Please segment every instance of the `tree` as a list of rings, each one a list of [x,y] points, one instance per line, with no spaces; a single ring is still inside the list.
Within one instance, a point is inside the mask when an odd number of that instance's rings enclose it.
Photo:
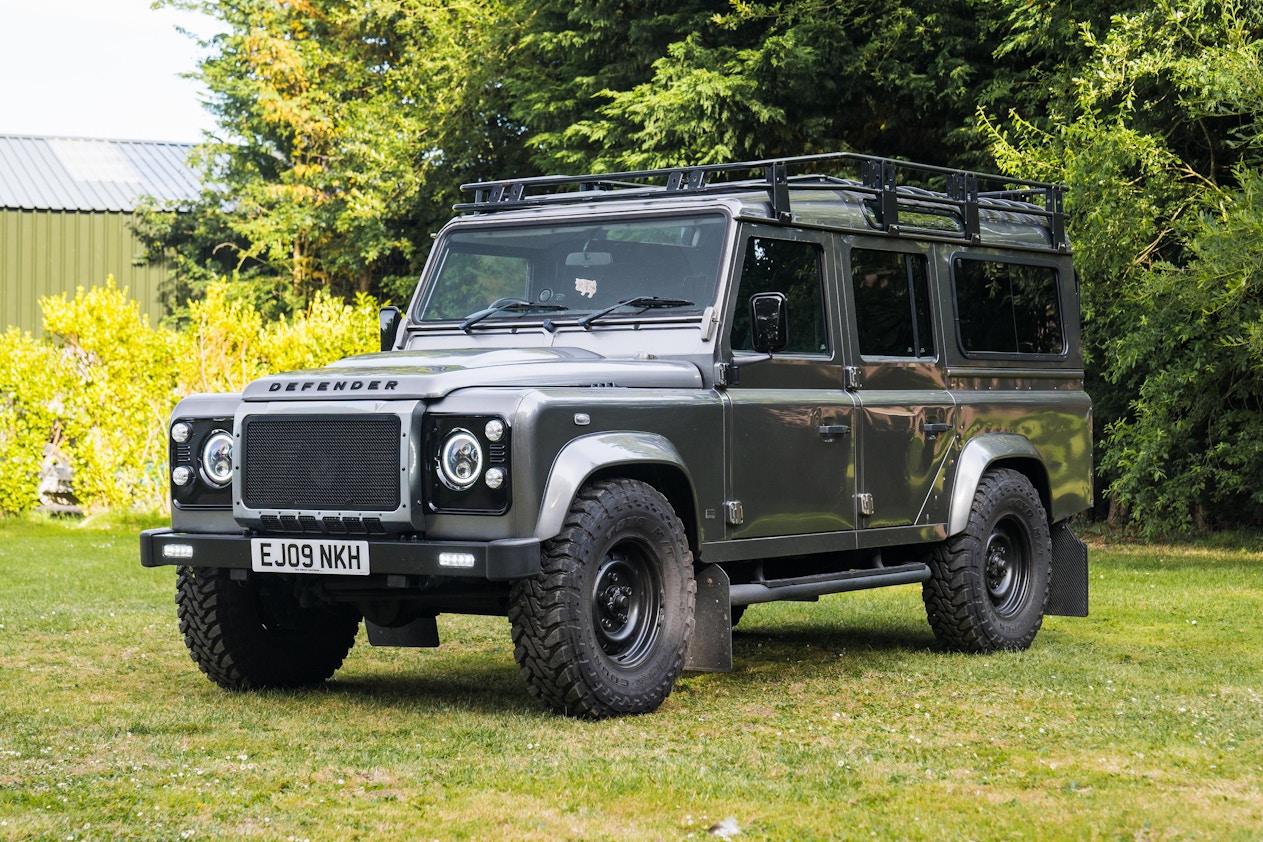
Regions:
[[[534,12],[521,16],[527,31],[520,47],[531,60],[515,62],[504,84],[514,93],[512,115],[525,128],[535,165],[544,169],[602,171],[851,149],[938,163],[979,162],[982,150],[972,124],[977,104],[1022,90],[1028,101],[1049,95],[1035,82],[1065,59],[1065,52],[1045,47],[1035,55],[1016,42],[1001,54],[1011,9],[979,0],[789,0],[777,3],[694,0],[672,4],[642,2],[633,9],[601,0],[585,0],[563,8],[533,0],[518,0]]]
[[[1232,1],[1160,0],[1139,11],[1114,16],[1106,33],[1084,32],[1092,58],[1076,75],[1065,123],[1045,132],[1019,119],[987,122],[998,158],[1013,171],[1064,179],[1071,187],[1070,213],[1085,293],[1085,336],[1095,377],[1090,380],[1103,439],[1100,458],[1111,492],[1146,529],[1263,522],[1263,451],[1254,440],[1263,407],[1263,384],[1259,377],[1263,308],[1261,278],[1263,199],[1263,10]]]
[[[447,216],[461,178],[485,176],[484,163],[499,157],[513,131],[496,116],[480,121],[487,100],[495,98],[495,52],[486,49],[491,33],[501,31],[502,6],[495,2],[436,3],[431,0],[288,0],[169,0],[170,4],[199,10],[221,21],[226,30],[211,39],[199,73],[220,129],[198,149],[206,174],[206,191],[186,219],[151,210],[141,225],[155,249],[175,249],[179,277],[190,292],[230,266],[253,282],[263,308],[285,312],[320,288],[348,298],[354,290],[401,298],[409,291],[430,232]]]

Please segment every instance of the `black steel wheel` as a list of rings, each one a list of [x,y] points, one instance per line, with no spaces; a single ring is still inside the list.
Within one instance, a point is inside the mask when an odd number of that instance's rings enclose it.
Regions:
[[[284,578],[261,584],[257,578],[246,582],[232,581],[227,570],[182,568],[178,569],[176,601],[181,630],[192,659],[213,682],[226,689],[236,691],[269,688],[293,688],[317,685],[330,677],[342,663],[354,643],[361,618],[350,606],[325,605],[301,606]]]
[[[998,469],[987,472],[979,482],[966,530],[939,545],[931,560],[931,578],[923,584],[923,596],[930,624],[939,640],[953,649],[975,652],[1027,649],[1041,627],[1048,596],[1051,565],[1051,538],[1046,513],[1038,494],[1025,475],[1009,469]]]
[[[595,630],[598,643],[605,655],[621,666],[633,666],[652,652],[660,628],[658,620],[662,612],[662,585],[652,550],[637,541],[628,540],[611,547],[597,569],[591,595],[591,613],[597,620]]]
[[[541,574],[514,584],[509,605],[516,659],[532,695],[557,713],[591,719],[654,711],[670,693],[682,669],[693,629],[695,588],[691,555],[682,524],[667,500],[651,486],[634,480],[605,480],[586,486],[572,504],[562,533],[544,545]]]

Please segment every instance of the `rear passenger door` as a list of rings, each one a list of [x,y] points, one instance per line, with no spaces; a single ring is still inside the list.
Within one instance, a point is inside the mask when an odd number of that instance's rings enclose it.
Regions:
[[[942,348],[944,331],[940,322],[929,250],[912,245],[862,239],[851,242],[845,256],[842,288],[852,304],[846,308],[852,342],[853,384],[860,405],[857,447],[859,526],[865,529],[932,525],[946,520],[944,479],[954,455],[956,414],[953,398],[947,387]]]

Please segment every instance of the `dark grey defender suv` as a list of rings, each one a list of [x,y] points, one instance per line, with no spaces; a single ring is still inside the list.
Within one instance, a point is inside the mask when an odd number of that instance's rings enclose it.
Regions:
[[[1091,402],[1083,390],[1077,290],[1058,186],[844,154],[619,174],[534,178],[468,185],[474,199],[440,232],[410,307],[382,310],[382,352],[254,381],[241,393],[183,399],[169,421],[173,528],[146,531],[140,542],[144,566],[176,565],[179,625],[195,662],[216,683],[231,690],[322,683],[343,663],[363,619],[371,645],[435,647],[440,612],[507,615],[518,661],[531,693],[556,712],[593,718],[655,710],[683,671],[731,668],[731,628],[748,604],[921,582],[930,625],[946,647],[973,652],[1026,648],[1048,614],[1087,614],[1087,553],[1066,522],[1091,505]]]

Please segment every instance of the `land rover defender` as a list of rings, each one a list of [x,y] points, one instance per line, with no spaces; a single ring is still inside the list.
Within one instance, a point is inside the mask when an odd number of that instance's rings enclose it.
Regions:
[[[593,718],[653,711],[667,698],[681,670],[730,670],[732,629],[749,604],[920,583],[930,626],[945,648],[973,652],[1025,649],[1048,614],[1087,615],[1087,552],[1067,522],[1092,504],[1091,403],[1083,388],[1078,292],[1058,186],[856,155],[837,154],[613,174],[527,178],[466,185],[472,198],[438,234],[411,304],[381,311],[381,352],[256,380],[238,394],[195,395],[180,401],[169,421],[172,524],[140,538],[144,566],[176,565],[178,622],[193,659],[212,681],[231,690],[320,684],[343,663],[363,622],[373,646],[438,646],[437,614],[474,613],[507,616],[517,661],[531,694],[557,713]]]

